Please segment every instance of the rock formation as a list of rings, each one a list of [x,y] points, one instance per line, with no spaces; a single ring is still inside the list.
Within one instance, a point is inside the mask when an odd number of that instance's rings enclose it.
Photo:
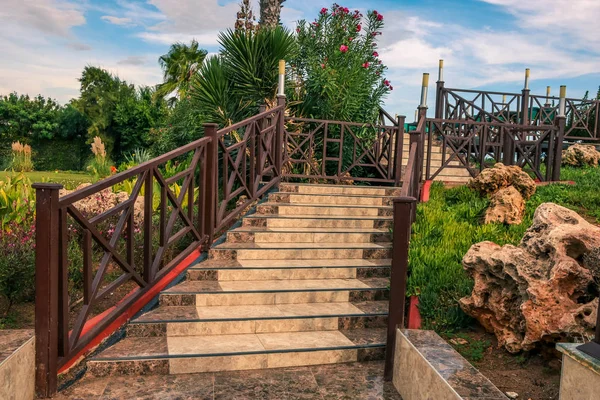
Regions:
[[[494,223],[521,224],[525,209],[525,201],[519,191],[513,186],[508,186],[510,187],[500,189],[495,193],[490,196],[490,205],[486,211],[484,224]]]
[[[598,166],[600,159],[600,152],[597,151],[594,145],[574,144],[567,149],[563,151],[562,157],[562,161],[563,165],[567,165],[579,167],[586,166]]]
[[[477,191],[483,195],[491,195],[504,188],[512,186],[519,191],[526,201],[536,192],[536,186],[535,182],[527,173],[517,166],[506,166],[501,163],[497,163],[491,168],[485,169],[476,177],[471,180],[468,184],[469,187]]]
[[[468,183],[469,187],[477,191],[481,194],[490,196],[490,206],[486,212],[484,223],[494,223],[521,224],[525,209],[525,200],[529,199],[536,191],[536,185],[532,178],[518,166],[506,166],[501,163],[497,163],[491,168],[485,169]]]
[[[474,278],[474,288],[471,295],[459,301],[461,308],[469,315],[475,318],[489,331],[495,334],[501,346],[512,352],[533,349],[539,342],[556,342],[592,334],[598,310],[599,269],[589,267],[597,262],[600,245],[600,228],[589,223],[572,211],[552,203],[544,203],[536,210],[532,224],[518,246],[506,245],[502,247],[491,242],[484,242],[473,245],[463,259],[463,267]]]

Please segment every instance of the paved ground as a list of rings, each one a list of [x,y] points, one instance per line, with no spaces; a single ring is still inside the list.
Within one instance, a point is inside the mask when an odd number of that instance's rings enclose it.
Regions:
[[[357,399],[374,400],[378,399],[402,400],[391,383],[383,381],[383,361],[370,362],[249,371],[197,374],[138,376],[127,376],[100,378],[87,377],[59,394],[56,399],[146,399],[273,399]]]

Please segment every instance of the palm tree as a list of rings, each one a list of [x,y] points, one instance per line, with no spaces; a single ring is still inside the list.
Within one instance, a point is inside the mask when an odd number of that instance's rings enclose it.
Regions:
[[[280,21],[280,15],[282,3],[286,0],[260,0],[260,20],[259,22],[261,27],[270,28],[274,28],[278,26]]]
[[[163,97],[173,94],[177,94],[169,98],[169,103],[173,104],[177,99],[185,96],[189,87],[189,84],[192,78],[201,66],[207,54],[206,50],[200,49],[197,41],[193,39],[189,46],[179,42],[171,45],[169,52],[159,58],[159,63],[163,71],[164,76],[162,84],[157,85],[155,95]]]

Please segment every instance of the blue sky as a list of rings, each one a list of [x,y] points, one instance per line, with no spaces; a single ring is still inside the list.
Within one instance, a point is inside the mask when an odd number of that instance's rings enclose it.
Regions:
[[[531,90],[543,94],[548,84],[557,95],[559,85],[567,84],[569,97],[581,97],[586,90],[596,91],[600,83],[600,0],[377,0],[368,2],[351,0],[339,3],[350,8],[376,9],[385,16],[386,27],[380,41],[379,52],[389,70],[387,74],[395,89],[386,100],[386,109],[392,113],[405,114],[411,118],[418,101],[422,72],[431,72],[431,93],[436,79],[438,59],[446,59],[445,79],[447,87],[474,88],[516,92],[522,90],[525,67],[531,68]],[[0,95],[13,91],[50,96],[64,102],[78,95],[78,78],[84,65],[99,65],[135,84],[153,85],[161,81],[161,71],[156,60],[175,41],[188,41],[195,37],[210,53],[218,50],[216,39],[219,31],[233,26],[239,1],[212,0],[1,0],[0,19]],[[286,0],[282,14],[283,23],[292,28],[299,19],[314,19],[322,7],[330,7],[331,3],[321,0]],[[253,9],[259,11],[256,0]]]

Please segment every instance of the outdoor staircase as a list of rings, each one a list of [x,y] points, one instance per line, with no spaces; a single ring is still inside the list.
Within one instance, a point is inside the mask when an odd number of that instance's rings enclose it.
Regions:
[[[207,260],[188,268],[186,281],[160,293],[159,307],[131,321],[126,328],[126,337],[87,361],[88,373],[97,376],[132,374],[172,374],[288,367],[383,359],[385,350],[391,248],[392,198],[399,195],[399,188],[281,183],[279,192],[270,194],[267,201],[257,206],[256,213],[246,216],[239,227],[228,232],[226,241],[211,248]]]
[[[457,159],[453,159],[449,164],[450,168],[448,167],[445,168],[432,180],[437,181],[441,181],[453,184],[466,184],[471,178],[471,176],[467,169],[463,167],[459,168],[451,168],[463,165]],[[434,174],[442,165],[442,145],[437,141],[433,141],[431,149],[431,174]],[[406,167],[408,161],[410,149],[410,139],[408,135],[404,135],[403,144],[403,153],[402,166]],[[428,138],[426,135],[424,147],[425,147],[423,179],[426,179],[426,171]],[[451,154],[446,154],[446,160],[450,155]],[[448,153],[451,149],[446,149]]]

